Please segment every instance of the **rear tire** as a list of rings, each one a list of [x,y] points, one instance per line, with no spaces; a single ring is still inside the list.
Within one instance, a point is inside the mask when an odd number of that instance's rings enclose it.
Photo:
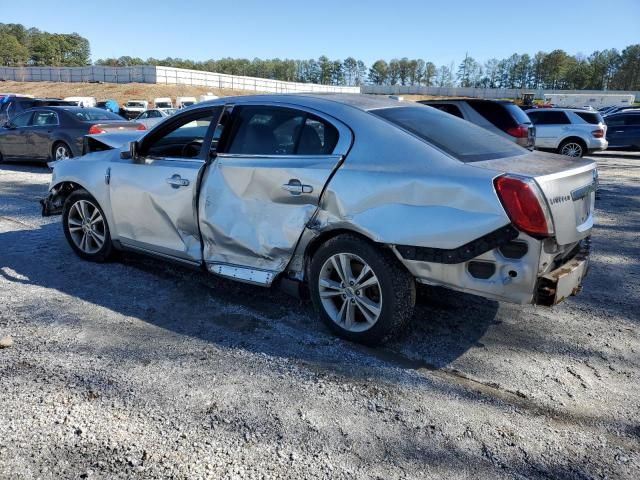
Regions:
[[[575,139],[567,139],[562,142],[559,146],[557,151],[559,154],[575,158],[580,158],[586,154],[586,146],[581,140]]]
[[[112,256],[113,247],[105,214],[95,199],[86,190],[75,190],[65,201],[62,215],[64,234],[71,247],[77,255],[86,260],[96,262],[105,262]]]
[[[62,160],[73,157],[73,153],[69,146],[63,141],[59,141],[54,144],[52,148],[52,157],[54,161]]]
[[[319,248],[312,258],[310,268],[310,293],[317,313],[330,330],[339,336],[348,340],[369,345],[377,345],[400,333],[412,318],[416,299],[416,290],[414,278],[399,262],[391,252],[382,249],[355,235],[345,234],[330,239]]]

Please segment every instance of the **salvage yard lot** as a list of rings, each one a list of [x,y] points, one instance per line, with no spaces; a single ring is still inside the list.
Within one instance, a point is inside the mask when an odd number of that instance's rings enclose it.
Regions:
[[[590,272],[581,294],[554,308],[509,305],[438,289],[422,291],[414,322],[405,336],[385,348],[369,349],[335,338],[317,321],[309,303],[298,301],[276,291],[243,285],[127,253],[106,266],[84,262],[72,253],[63,235],[59,217],[41,218],[38,200],[45,194],[50,175],[44,166],[4,164],[0,167],[0,336],[11,335],[15,344],[0,351],[0,478],[488,478],[640,478],[640,324],[640,154],[607,152],[597,155],[601,179]]]

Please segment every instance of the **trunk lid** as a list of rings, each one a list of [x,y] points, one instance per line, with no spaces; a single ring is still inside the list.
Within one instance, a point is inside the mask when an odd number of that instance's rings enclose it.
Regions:
[[[557,244],[564,245],[574,243],[588,236],[593,226],[593,213],[597,180],[597,174],[596,163],[590,160],[574,159],[564,156],[540,152],[535,152],[514,157],[476,162],[469,164],[477,167],[490,169],[499,172],[520,175],[534,179],[544,196],[553,220]]]

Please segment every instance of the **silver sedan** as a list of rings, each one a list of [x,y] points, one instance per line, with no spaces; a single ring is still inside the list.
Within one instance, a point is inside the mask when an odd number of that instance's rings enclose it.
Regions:
[[[588,240],[592,227],[596,171],[594,162],[529,151],[468,122],[426,106],[365,95],[252,95],[205,102],[175,115],[123,145],[126,137],[106,134],[91,138],[89,152],[83,158],[55,162],[49,196],[42,201],[44,215],[62,213],[64,233],[72,249],[84,259],[100,262],[109,259],[114,250],[131,250],[178,262],[228,278],[267,287],[277,283],[289,291],[308,292],[320,316],[332,330],[346,339],[371,344],[379,343],[400,331],[413,316],[417,283],[442,286],[501,301],[553,305],[578,291],[588,263]]]

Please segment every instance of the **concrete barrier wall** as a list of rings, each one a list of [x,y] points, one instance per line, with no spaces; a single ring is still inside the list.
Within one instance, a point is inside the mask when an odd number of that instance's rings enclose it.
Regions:
[[[121,83],[179,84],[251,91],[279,93],[312,92],[326,92],[359,93],[360,87],[347,87],[290,82],[252,77],[229,75],[200,71],[158,66],[114,67],[96,66],[87,67],[0,67],[0,79],[24,82],[48,81],[55,82],[96,82]]]
[[[416,86],[406,86],[396,85],[392,86],[384,85],[366,85],[362,87],[362,93],[393,95],[421,95],[440,96],[463,97],[496,99],[503,98],[520,98],[523,93],[534,92],[536,99],[543,100],[545,94],[591,94],[595,95],[612,94],[630,94],[635,95],[636,100],[640,98],[640,92],[632,91],[609,91],[587,90],[548,90],[493,88],[436,87]]]

